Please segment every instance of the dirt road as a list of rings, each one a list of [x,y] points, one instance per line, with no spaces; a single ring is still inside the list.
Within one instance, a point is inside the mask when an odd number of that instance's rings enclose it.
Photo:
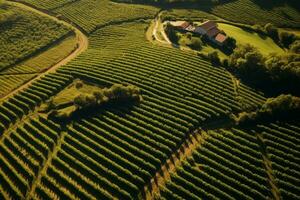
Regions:
[[[67,64],[70,61],[76,57],[88,48],[88,40],[87,36],[80,31],[80,30],[68,23],[46,13],[24,4],[17,2],[13,2],[7,1],[10,5],[17,6],[24,9],[34,12],[40,15],[42,15],[57,21],[73,29],[76,35],[77,41],[77,45],[78,45],[77,49],[73,51],[73,52],[63,59],[43,72],[32,79],[21,86],[12,90],[12,91],[1,98],[0,101],[3,101],[8,98],[12,96],[18,92],[26,88],[30,85],[36,80],[40,78],[48,73],[53,72],[58,68],[63,65]]]

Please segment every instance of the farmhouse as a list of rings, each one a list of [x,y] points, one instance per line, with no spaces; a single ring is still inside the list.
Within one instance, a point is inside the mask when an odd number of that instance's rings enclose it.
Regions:
[[[197,26],[195,32],[199,34],[203,35],[207,34],[210,30],[217,29],[217,24],[215,22],[211,21],[210,22],[209,20],[205,22],[199,26]]]
[[[194,26],[194,25],[186,21],[180,21],[170,22],[171,25],[176,29],[182,31],[192,32],[193,33],[205,36],[211,41],[220,46],[222,46],[226,43],[227,37],[218,27],[217,23],[209,20],[198,26]]]
[[[205,35],[213,42],[220,46],[222,46],[225,44],[227,37],[225,34],[224,35],[220,29],[218,29],[218,25],[215,22],[208,20],[195,28],[194,32],[201,35]]]

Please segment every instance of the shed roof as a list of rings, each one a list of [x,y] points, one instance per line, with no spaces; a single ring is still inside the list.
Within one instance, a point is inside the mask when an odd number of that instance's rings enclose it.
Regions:
[[[217,24],[214,22],[209,20],[200,25],[200,27],[207,31],[211,30],[212,29],[217,27]]]
[[[218,34],[217,35],[215,38],[216,41],[220,43],[224,43],[227,38],[227,36],[223,35],[225,34],[220,33]]]
[[[207,34],[209,37],[213,37],[219,33],[220,33],[220,30],[219,29],[215,27],[216,28],[213,28],[208,31],[207,30]]]

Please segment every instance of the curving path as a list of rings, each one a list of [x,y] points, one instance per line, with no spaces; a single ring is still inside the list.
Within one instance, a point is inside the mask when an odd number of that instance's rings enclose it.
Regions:
[[[40,10],[34,8],[28,5],[23,4],[23,3],[11,1],[7,1],[8,4],[22,8],[38,14],[41,15],[45,16],[61,23],[73,29],[76,35],[77,41],[77,48],[73,52],[63,59],[54,65],[50,67],[45,71],[41,73],[37,76],[32,79],[21,86],[17,88],[16,88],[1,98],[1,102],[2,101],[12,96],[18,92],[28,87],[32,83],[46,74],[54,71],[61,66],[66,64],[73,59],[83,52],[88,48],[88,40],[87,36],[78,29],[65,21],[59,19],[47,13]]]

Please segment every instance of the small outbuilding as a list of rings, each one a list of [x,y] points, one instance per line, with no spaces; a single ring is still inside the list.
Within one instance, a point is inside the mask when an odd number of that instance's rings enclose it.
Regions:
[[[225,43],[227,39],[227,36],[221,33],[220,33],[216,35],[215,39],[214,39],[216,43],[220,46],[223,46]]]

